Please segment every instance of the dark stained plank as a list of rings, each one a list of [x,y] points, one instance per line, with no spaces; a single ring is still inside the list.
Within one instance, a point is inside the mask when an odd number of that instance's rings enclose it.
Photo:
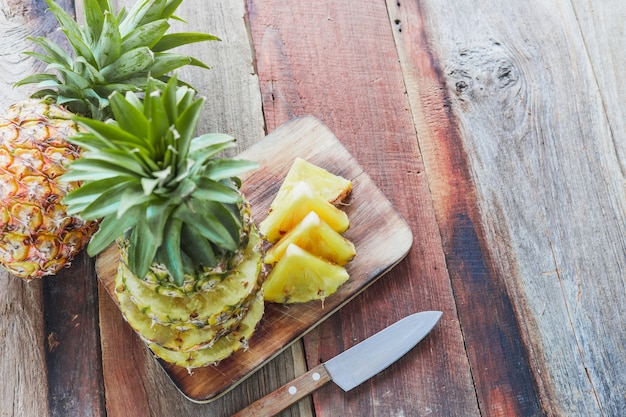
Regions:
[[[94,269],[94,261],[83,252],[73,262],[70,268],[62,270],[53,277],[45,279],[43,285],[44,303],[46,362],[48,377],[48,396],[51,417],[96,417],[105,415],[104,393],[98,319],[98,302],[97,279]]]
[[[584,42],[578,22],[594,16],[588,2],[579,2],[578,16],[568,1],[450,3],[424,0],[416,2],[388,1],[417,130],[432,193],[481,409],[484,415],[622,415],[625,405],[623,392],[624,338],[621,322],[612,318],[624,316],[625,273],[624,214],[623,145],[610,130],[607,120],[619,121],[614,105],[609,116],[597,87],[606,83],[590,65],[586,44],[596,51],[610,41]]]
[[[347,394],[331,384],[314,393],[316,416],[361,415],[432,415],[465,416],[479,415],[439,235],[411,116],[385,5],[377,2],[348,1],[342,2],[259,1],[247,0],[249,16],[263,98],[263,104],[268,132],[293,117],[308,114],[319,118],[332,130],[408,222],[414,234],[414,242],[408,257],[387,275],[305,337],[305,346],[310,367],[324,361],[411,312],[428,309],[444,310],[443,320],[433,333],[405,358],[380,375]]]

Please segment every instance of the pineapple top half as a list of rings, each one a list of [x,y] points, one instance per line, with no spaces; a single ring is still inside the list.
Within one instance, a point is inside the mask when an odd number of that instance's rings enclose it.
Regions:
[[[77,214],[86,219],[102,219],[98,230],[88,245],[88,254],[96,255],[121,236],[128,258],[128,266],[135,275],[143,278],[154,263],[166,267],[174,285],[183,285],[187,275],[193,277],[207,268],[215,268],[219,262],[228,261],[246,246],[246,227],[248,227],[247,204],[240,192],[238,176],[257,166],[250,161],[216,158],[218,153],[234,145],[234,138],[223,134],[194,135],[204,100],[196,96],[194,89],[178,86],[175,75],[163,89],[156,80],[149,79],[143,100],[133,92],[111,94],[110,101],[115,121],[103,122],[85,118],[77,119],[89,130],[70,139],[85,150],[83,156],[71,164],[70,169],[62,178],[66,181],[82,181],[82,186],[68,195],[64,200],[70,214]]]

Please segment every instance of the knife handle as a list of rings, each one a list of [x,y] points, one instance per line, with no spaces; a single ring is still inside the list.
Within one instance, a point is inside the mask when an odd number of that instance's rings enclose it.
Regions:
[[[232,416],[233,417],[265,417],[273,416],[322,386],[331,381],[331,377],[322,363],[307,372],[250,405]]]

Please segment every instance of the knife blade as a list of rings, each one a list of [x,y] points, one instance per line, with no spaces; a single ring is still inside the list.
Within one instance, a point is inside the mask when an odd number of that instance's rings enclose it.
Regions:
[[[272,416],[331,381],[335,383],[345,391],[349,391],[382,371],[403,356],[422,340],[434,327],[442,316],[442,311],[424,311],[407,316],[331,359],[315,367],[277,390],[258,400],[231,417],[262,416]]]

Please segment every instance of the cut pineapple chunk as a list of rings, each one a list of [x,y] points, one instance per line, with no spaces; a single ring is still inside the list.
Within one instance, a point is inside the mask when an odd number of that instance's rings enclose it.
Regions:
[[[318,257],[320,257],[342,266],[348,263],[355,255],[355,248],[353,243],[335,231],[314,212],[310,212],[307,216],[271,248],[267,250],[265,257],[265,263],[273,265],[280,260],[288,246],[292,243]]]
[[[323,300],[335,292],[349,277],[348,273],[345,268],[313,255],[294,244],[289,244],[280,261],[276,264],[263,285],[264,295],[266,301],[278,303],[299,303],[318,299]]]
[[[334,231],[342,233],[349,228],[349,220],[347,214],[315,193],[307,183],[301,181],[294,186],[290,193],[286,195],[283,201],[272,209],[266,218],[260,223],[259,228],[260,231],[270,243],[275,243],[283,236],[299,223],[311,211],[317,213]]]
[[[308,162],[298,156],[294,161],[270,208],[279,207],[287,196],[298,183],[303,181],[307,183],[315,193],[319,194],[324,200],[334,204],[345,199],[352,189],[352,182],[340,176],[335,175],[320,167]]]

